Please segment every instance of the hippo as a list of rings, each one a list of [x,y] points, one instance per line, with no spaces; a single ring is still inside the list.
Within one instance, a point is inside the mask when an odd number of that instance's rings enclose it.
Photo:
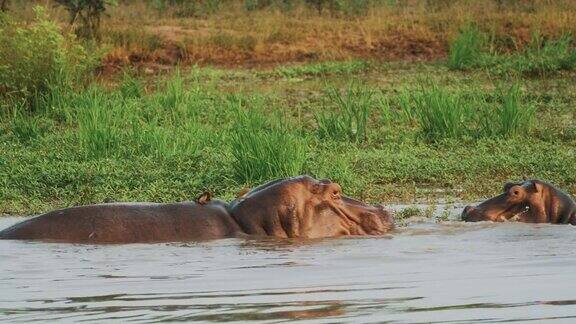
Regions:
[[[351,198],[342,195],[342,190],[340,185],[329,180],[317,180],[308,176],[300,176],[270,182],[249,191],[239,198],[230,203],[230,213],[244,232],[249,235],[270,236],[288,238],[317,238],[356,235],[382,235],[393,228],[393,217],[382,205],[372,206]]]
[[[462,220],[469,222],[484,221],[503,222],[513,220],[530,223],[538,223],[569,224],[576,225],[576,203],[568,195],[552,185],[543,181],[537,180],[526,180],[519,183],[506,183],[503,189],[503,193],[487,200],[475,207],[471,206],[466,206],[462,213]]]
[[[165,203],[108,203],[68,208],[46,213],[19,223],[0,232],[0,239],[36,240],[73,243],[105,244],[200,241],[222,238],[254,237],[263,236],[285,238],[320,238],[350,235],[381,235],[393,228],[393,216],[382,206],[371,206],[357,200],[343,196],[339,185],[328,180],[317,180],[309,176],[299,176],[272,181],[248,191],[229,204],[223,201],[213,199],[208,192],[191,202]]]
[[[235,236],[241,230],[230,216],[225,202],[214,200],[199,203],[207,197],[202,197],[196,202],[185,202],[161,204],[157,203],[108,203],[75,207],[49,212],[24,221],[0,232],[0,239],[18,239],[51,241],[75,243],[128,243],[178,241],[203,240],[219,237]]]

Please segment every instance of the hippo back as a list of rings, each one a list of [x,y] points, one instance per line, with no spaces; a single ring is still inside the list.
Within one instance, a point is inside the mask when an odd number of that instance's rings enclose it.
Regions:
[[[77,243],[124,243],[181,241],[202,240],[234,236],[239,231],[238,227],[227,212],[227,205],[220,201],[212,201],[204,205],[188,202],[167,204],[145,203],[121,203],[103,204],[75,207],[49,212],[22,222],[0,232],[0,239],[16,239],[53,241]]]

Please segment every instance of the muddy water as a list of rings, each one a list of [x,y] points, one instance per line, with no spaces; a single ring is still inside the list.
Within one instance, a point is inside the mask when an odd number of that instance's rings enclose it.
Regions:
[[[411,224],[386,238],[354,238],[313,241],[249,241],[232,239],[190,244],[145,244],[96,246],[0,241],[0,321],[57,321],[61,322],[84,321],[146,321],[259,321],[276,322],[294,319],[307,319],[312,322],[396,322],[400,323],[437,322],[502,322],[513,321],[576,322],[576,227],[568,226],[509,224],[466,224],[458,222],[430,223]],[[0,229],[22,219],[16,218],[0,218]]]

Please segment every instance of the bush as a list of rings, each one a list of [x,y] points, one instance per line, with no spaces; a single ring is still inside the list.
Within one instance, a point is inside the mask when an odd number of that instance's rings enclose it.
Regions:
[[[31,111],[38,108],[32,103],[37,102],[55,88],[63,89],[68,87],[80,79],[91,66],[91,62],[82,46],[77,43],[73,37],[67,37],[61,34],[56,24],[49,21],[42,7],[36,7],[36,20],[28,26],[19,25],[7,15],[0,16],[0,98],[28,102]]]
[[[99,35],[101,15],[105,12],[107,5],[116,5],[116,0],[54,0],[59,4],[65,7],[69,14],[70,18],[70,24],[74,25],[78,19],[81,23],[76,27],[76,32],[79,37],[90,39],[99,39]]]

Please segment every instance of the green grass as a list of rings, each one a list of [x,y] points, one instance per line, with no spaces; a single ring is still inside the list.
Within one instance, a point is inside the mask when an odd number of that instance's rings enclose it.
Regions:
[[[332,87],[328,88],[326,92],[327,105],[319,112],[315,116],[318,127],[318,135],[322,138],[328,138],[334,140],[340,140],[356,142],[363,142],[367,140],[368,122],[373,103],[373,94],[371,90],[362,87],[358,85],[350,84],[343,94],[339,89]]]
[[[527,177],[545,179],[572,193],[576,192],[576,165],[570,162],[575,159],[576,135],[573,111],[576,89],[572,74],[558,74],[542,79],[526,78],[514,79],[485,72],[463,73],[435,64],[401,64],[375,66],[346,78],[334,74],[295,82],[249,70],[232,71],[198,68],[148,80],[127,74],[108,87],[95,85],[72,92],[67,88],[54,88],[33,114],[7,101],[0,120],[0,213],[26,214],[68,206],[109,201],[168,201],[189,200],[208,189],[223,199],[231,199],[246,185],[252,186],[274,178],[304,173],[321,178],[330,177],[343,185],[345,193],[372,202],[406,202],[452,198],[475,199],[499,192],[503,182]]]
[[[487,47],[487,36],[474,25],[470,24],[462,28],[457,36],[451,43],[447,63],[448,67],[455,70],[467,70],[475,68],[485,69],[500,74],[508,74],[512,72],[523,75],[544,77],[548,74],[564,70],[573,70],[576,66],[576,49],[571,35],[565,34],[556,39],[546,39],[537,32],[533,32],[532,39],[529,45],[522,50],[509,53],[488,52],[488,48],[496,48],[495,44]]]
[[[519,85],[515,84],[505,91],[501,89],[498,98],[501,101],[500,106],[495,109],[490,109],[485,112],[482,121],[482,135],[491,136],[510,137],[523,135],[529,132],[534,123],[535,111],[535,107],[522,104],[522,94]]]
[[[254,107],[233,107],[236,108],[234,125],[230,131],[230,142],[233,161],[234,176],[237,182],[243,184],[256,185],[260,182],[272,179],[297,175],[302,173],[306,158],[307,148],[306,138],[298,136],[283,124],[281,118],[273,114],[266,116],[264,111],[259,111]]]
[[[448,59],[448,65],[451,69],[460,70],[471,68],[481,59],[486,42],[485,36],[475,24],[468,24],[461,29],[460,32],[450,45],[450,49]]]
[[[415,113],[423,135],[428,141],[435,142],[447,139],[460,139],[466,135],[468,131],[468,127],[467,123],[470,119],[471,107],[470,103],[457,94],[453,94],[443,90],[433,85],[429,89],[424,88],[421,92],[413,95],[413,100],[415,108],[412,109]]]
[[[362,73],[370,69],[370,62],[359,60],[350,60],[352,61],[332,62],[327,62],[313,63],[302,65],[282,67],[277,68],[270,73],[262,73],[265,75],[269,74],[287,78],[310,77],[314,77],[336,75],[346,75]]]
[[[492,92],[483,92],[464,88],[453,90],[443,89],[434,84],[422,84],[419,89],[403,89],[400,95],[395,99],[402,111],[401,118],[418,126],[420,130],[420,135],[428,142],[437,143],[446,140],[475,141],[484,138],[507,138],[524,135],[533,127],[535,111],[534,107],[523,104],[523,94],[518,84],[513,85],[507,90],[497,89]]]

